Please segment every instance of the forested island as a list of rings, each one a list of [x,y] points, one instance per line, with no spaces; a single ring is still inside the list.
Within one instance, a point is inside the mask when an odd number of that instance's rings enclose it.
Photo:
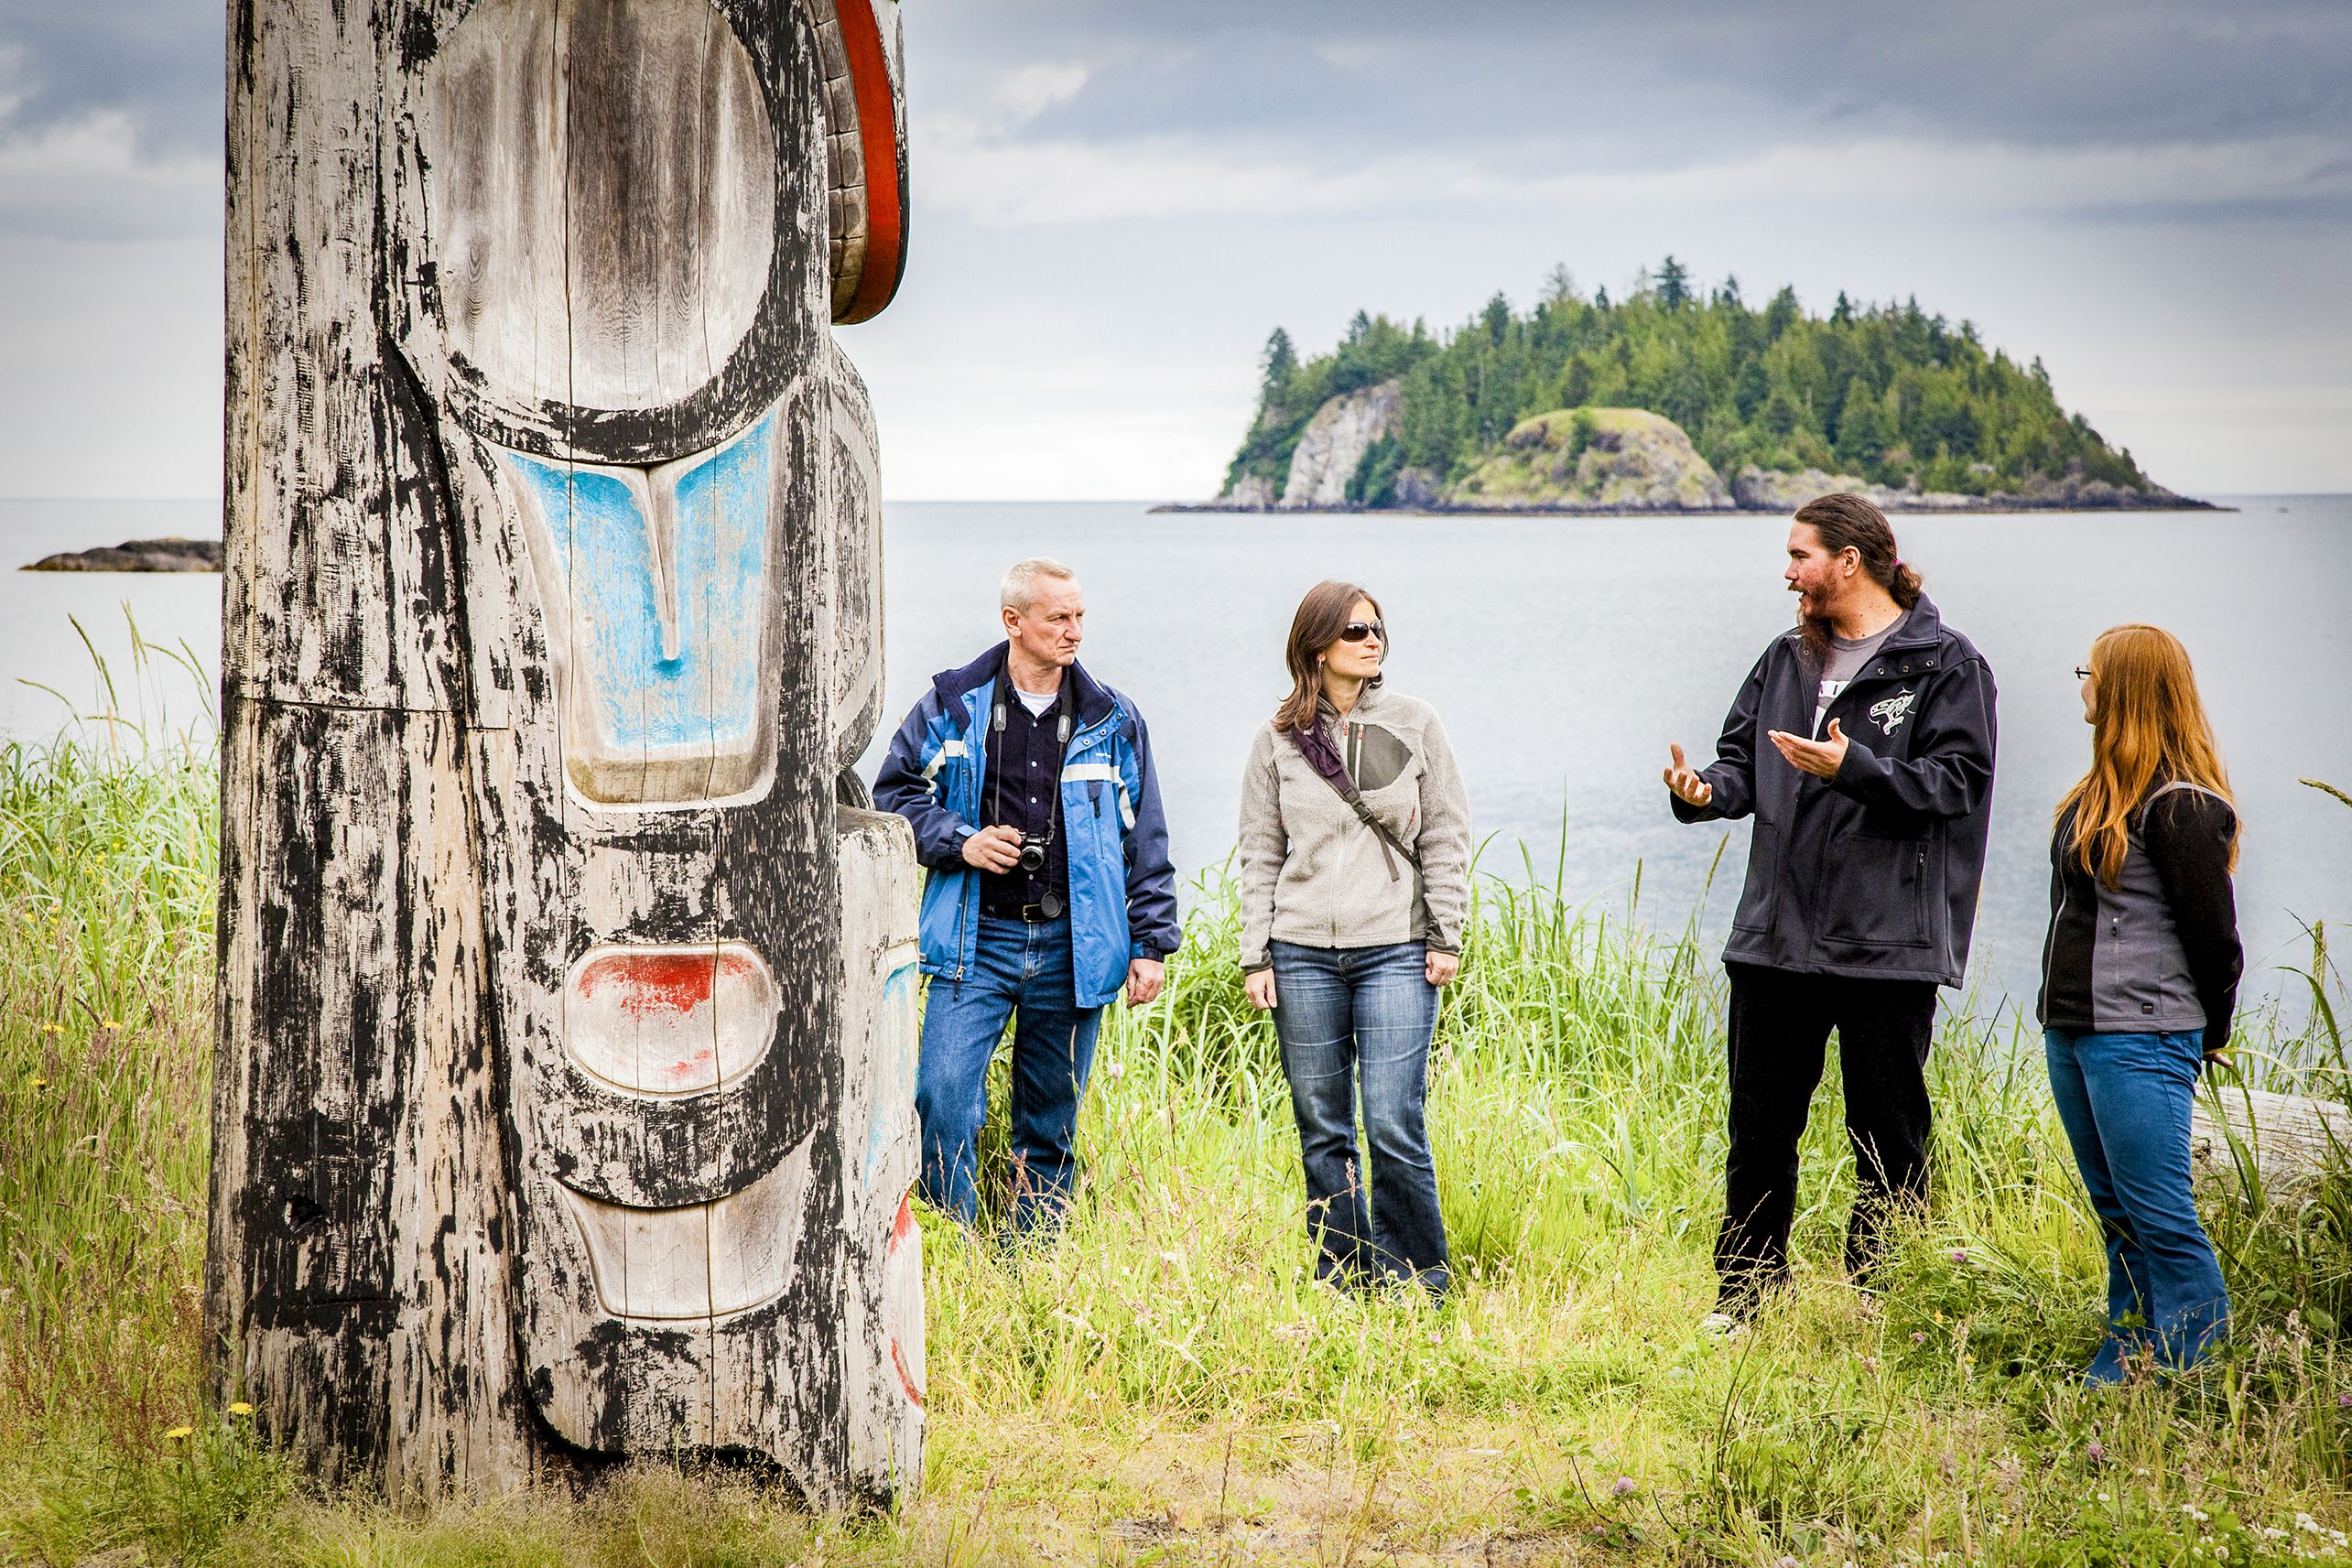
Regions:
[[[1892,511],[2203,507],[2151,481],[2130,457],[2059,404],[2039,357],[2025,365],[1984,344],[1976,327],[1903,304],[1857,305],[1841,293],[1826,317],[1809,315],[1786,286],[1755,309],[1734,277],[1703,292],[1671,255],[1620,301],[1602,288],[1586,299],[1565,269],[1555,269],[1542,300],[1523,315],[1500,292],[1471,319],[1447,334],[1360,311],[1332,352],[1302,362],[1287,332],[1277,328],[1263,351],[1258,412],[1211,509],[1610,512],[1783,511],[1831,489],[1858,490]]]

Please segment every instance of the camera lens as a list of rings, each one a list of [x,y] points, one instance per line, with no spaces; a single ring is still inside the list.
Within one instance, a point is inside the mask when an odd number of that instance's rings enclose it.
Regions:
[[[1018,863],[1021,871],[1033,872],[1042,869],[1046,860],[1046,852],[1042,844],[1033,840],[1027,840],[1023,843]]]

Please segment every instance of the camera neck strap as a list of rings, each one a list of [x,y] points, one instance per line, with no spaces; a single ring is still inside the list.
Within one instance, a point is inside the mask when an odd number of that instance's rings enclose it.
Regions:
[[[1012,683],[1009,669],[999,677],[992,693],[991,728],[997,739],[995,763],[991,782],[993,787],[993,816],[1000,826],[1003,821],[1002,799],[1003,772],[1003,740],[1009,725],[1008,695]],[[1059,823],[1058,795],[1062,758],[1073,732],[1073,720],[1065,699],[1068,697],[1068,676],[1065,670],[1058,678],[1055,705],[1060,706],[1057,725],[1057,748],[1055,775],[1051,786],[1055,792],[1056,808],[1049,812],[1044,839],[1049,847],[1056,839]],[[987,762],[987,747],[982,748],[983,763]]]

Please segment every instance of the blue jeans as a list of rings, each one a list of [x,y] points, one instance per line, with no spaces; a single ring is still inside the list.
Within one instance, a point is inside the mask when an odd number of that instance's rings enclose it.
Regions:
[[[1437,1011],[1437,993],[1425,976],[1425,947],[1418,942],[1357,949],[1325,949],[1274,942],[1270,948],[1277,997],[1274,1020],[1301,1139],[1310,1229],[1319,1243],[1317,1276],[1346,1288],[1361,1287],[1377,1278],[1414,1280],[1442,1296],[1449,1281],[1447,1249],[1425,1122],[1428,1059]],[[1356,1132],[1356,1090],[1360,1077],[1369,1162],[1360,1158]]]
[[[934,978],[927,989],[916,1090],[922,1152],[922,1190],[927,1203],[969,1227],[977,1226],[976,1142],[986,1115],[986,1073],[1009,1019],[1017,1014],[1012,1057],[1011,1139],[1014,1227],[1024,1233],[1058,1225],[1068,1206],[1076,1172],[1072,1146],[1078,1105],[1095,1051],[1102,1009],[1076,1007],[1069,921],[1035,924],[981,914],[972,972],[958,982]]]
[[[2119,1381],[2125,1354],[2152,1345],[2162,1364],[2178,1369],[2196,1362],[2226,1332],[2230,1308],[2218,1264],[2192,1201],[2190,1109],[2201,1065],[2203,1032],[2076,1034],[2045,1031],[2045,1053],[2055,1103],[2104,1236],[2108,1261],[2108,1334],[2085,1376],[2092,1383]]]

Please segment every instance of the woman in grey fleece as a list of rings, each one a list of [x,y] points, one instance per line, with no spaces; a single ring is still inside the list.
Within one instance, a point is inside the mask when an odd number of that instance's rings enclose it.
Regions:
[[[1383,690],[1380,667],[1388,643],[1379,604],[1357,585],[1328,580],[1308,592],[1295,614],[1285,654],[1294,689],[1274,719],[1256,733],[1243,779],[1240,828],[1242,877],[1242,962],[1252,1003],[1273,1011],[1302,1142],[1310,1228],[1319,1241],[1317,1277],[1349,1290],[1406,1279],[1442,1297],[1449,1283],[1447,1255],[1425,1117],[1428,1058],[1441,988],[1456,976],[1469,898],[1469,825],[1466,794],[1443,729],[1429,704]],[[1369,1160],[1360,1156],[1355,1131],[1357,1081],[1360,1080]]]

